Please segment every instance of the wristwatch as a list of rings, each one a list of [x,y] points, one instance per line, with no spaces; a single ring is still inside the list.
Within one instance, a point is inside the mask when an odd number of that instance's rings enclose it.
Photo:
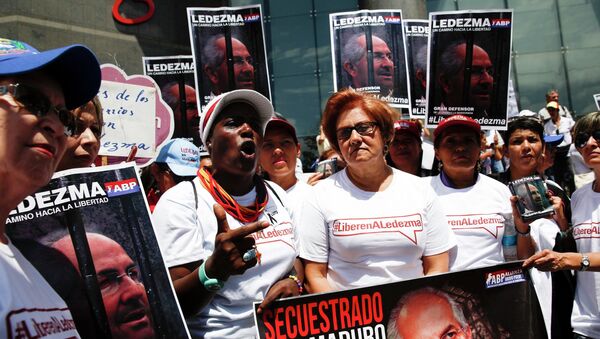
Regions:
[[[590,267],[590,263],[589,258],[587,255],[582,255],[580,270],[581,271],[585,271]]]
[[[217,291],[221,289],[224,285],[224,281],[222,281],[218,279],[213,278],[209,278],[206,274],[205,269],[205,261],[200,265],[198,274],[200,282],[204,285],[203,286],[209,291]]]

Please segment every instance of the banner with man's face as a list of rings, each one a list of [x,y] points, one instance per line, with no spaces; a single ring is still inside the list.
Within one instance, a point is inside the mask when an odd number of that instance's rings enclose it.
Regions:
[[[201,8],[202,7],[187,8],[187,16],[192,52],[196,68],[196,87],[199,104],[203,107],[215,96],[236,89],[250,89],[258,91],[266,97],[271,98],[266,49],[262,22],[263,18],[260,5],[239,7]]]
[[[386,284],[329,293],[322,293],[273,301],[272,307],[255,316],[257,327],[257,338],[265,339],[286,338],[290,339],[311,338],[344,339],[349,338],[402,338],[406,339],[443,338],[469,339],[474,338],[519,338],[542,339],[547,337],[541,310],[530,278],[521,267],[522,262],[512,262],[489,267],[437,275]],[[255,311],[259,304],[255,303]]]
[[[156,82],[161,91],[161,96],[173,111],[173,115],[175,128],[173,134],[173,138],[185,138],[197,145],[201,145],[201,141],[199,135],[199,115],[194,77],[195,71],[195,64],[192,56],[178,55],[180,56],[143,57],[144,75],[149,76]]]
[[[335,92],[348,86],[358,91],[371,93],[395,107],[410,108],[410,88],[408,76],[401,11],[379,10],[363,10],[353,12],[333,13],[329,15]]]
[[[427,58],[428,52],[429,22],[426,20],[404,20],[403,24],[405,32],[407,61],[409,73],[409,78],[411,93],[411,105],[410,118],[425,118],[426,102],[427,74]]]
[[[427,112],[426,127],[435,127],[444,118],[451,115],[460,114],[476,119],[484,129],[506,129],[507,120],[508,85],[510,72],[512,29],[512,10],[496,10],[492,11],[462,11],[430,13],[430,29],[427,88]]]
[[[148,208],[136,168],[132,163],[70,170],[57,173],[47,186],[25,199],[7,218],[7,233],[14,244],[35,267],[66,303],[73,317],[73,322],[82,338],[190,338],[181,313],[169,275],[164,263],[152,225]],[[20,326],[26,326],[31,336],[45,337],[33,320],[28,319]]]

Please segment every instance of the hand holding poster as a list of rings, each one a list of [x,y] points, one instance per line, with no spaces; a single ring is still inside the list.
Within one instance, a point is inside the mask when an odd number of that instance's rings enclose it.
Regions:
[[[200,65],[196,68],[196,88],[199,102],[203,108],[213,97],[222,93],[237,89],[254,89],[270,99],[271,95],[264,38],[263,19],[260,4],[255,6],[210,8],[187,8],[187,16],[193,57],[196,65]]]
[[[468,116],[478,121],[482,128],[506,129],[507,119],[508,84],[510,70],[512,26],[512,10],[496,10],[492,11],[463,11],[430,13],[430,29],[427,92],[427,127],[434,127],[445,117],[456,114]]]
[[[374,94],[394,107],[410,108],[410,90],[409,86],[401,11],[379,10],[369,11],[363,11],[336,13],[330,14],[330,25],[332,58],[334,74],[334,91],[348,87]]]
[[[7,218],[7,233],[14,244],[36,268],[54,289],[65,301],[71,312],[77,330],[82,338],[189,338],[167,270],[164,264],[152,226],[147,206],[135,166],[129,164],[80,169],[59,172],[48,185],[24,200]],[[30,334],[44,336],[40,327],[28,321],[27,325]]]
[[[411,93],[411,110],[410,114],[411,118],[425,118],[427,81],[427,56],[428,52],[429,22],[426,20],[404,20],[404,25],[406,44],[407,63],[409,72],[409,78]]]
[[[336,339],[367,338],[379,339],[388,338],[420,339],[425,338],[547,338],[538,300],[527,275],[521,268],[521,262],[512,262],[484,268],[445,274],[345,291],[304,296],[276,301],[271,308],[255,315],[257,324],[258,337],[263,339],[286,338]]]

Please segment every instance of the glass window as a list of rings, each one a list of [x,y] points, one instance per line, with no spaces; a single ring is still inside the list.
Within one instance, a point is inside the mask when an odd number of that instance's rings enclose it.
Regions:
[[[450,11],[457,10],[458,8],[455,1],[453,0],[431,0],[427,1],[427,10],[430,12],[446,11]]]
[[[504,9],[505,7],[504,0],[488,0],[484,1],[478,0],[458,0],[458,7],[461,9]]]
[[[600,13],[600,1],[571,1],[563,1],[559,2],[559,6],[564,43],[566,47],[570,48],[600,47],[600,24],[598,20]]]
[[[308,15],[284,17],[272,18],[270,26],[272,49],[269,53],[273,65],[271,73],[277,77],[309,74],[313,75],[316,68],[316,57],[314,43],[315,39],[312,18]]]
[[[569,72],[569,81],[571,89],[571,98],[573,106],[568,106],[569,109],[576,111],[577,115],[585,114],[593,111],[597,111],[593,98],[593,94],[600,93],[600,88],[598,78],[598,74],[600,74],[600,64],[597,57],[600,52],[600,47],[595,48],[577,49],[569,49],[566,54],[566,62]],[[567,93],[561,93],[561,98]],[[566,103],[566,96],[565,100],[560,99]]]
[[[274,104],[276,111],[285,116],[295,126],[298,136],[316,135],[318,131],[317,127],[321,112],[319,100],[319,89],[316,75],[311,73],[306,75],[299,75],[284,77],[274,77],[273,83],[274,87]]]
[[[512,59],[515,64],[518,80],[518,89],[520,101],[519,104],[519,110],[528,109],[536,112],[545,106],[545,94],[548,89],[553,88],[557,88],[561,94],[561,101],[568,107],[566,91],[566,83],[565,72],[562,61],[562,56],[560,52],[551,52],[549,53],[535,53],[519,55]]]

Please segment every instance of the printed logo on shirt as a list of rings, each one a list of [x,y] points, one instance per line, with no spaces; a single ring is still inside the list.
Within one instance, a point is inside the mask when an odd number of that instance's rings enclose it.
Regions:
[[[423,232],[423,222],[420,214],[410,214],[412,215],[374,218],[360,218],[338,219],[333,221],[333,236],[352,236],[356,235],[395,232],[398,232],[415,244],[418,244],[417,232]]]
[[[502,270],[491,272],[486,273],[486,288],[492,288],[526,281],[523,271],[520,268],[515,270]]]
[[[600,238],[600,222],[587,222],[578,224],[573,227],[573,235],[575,240],[582,239]]]
[[[33,309],[21,309],[8,312],[6,321],[8,338],[18,339],[33,338],[43,338],[48,336],[65,338],[76,337],[77,331],[71,315],[67,308],[40,309],[37,308]]]
[[[497,214],[469,214],[467,215],[447,215],[448,224],[454,231],[467,230],[475,230],[479,229],[483,231],[486,231],[491,234],[494,238],[498,238],[498,230],[504,226],[505,217]]]
[[[254,238],[257,245],[271,242],[280,241],[291,247],[293,249],[295,249],[294,242],[294,237],[293,226],[289,220],[273,224],[265,229],[259,231],[251,234],[252,237]]]

